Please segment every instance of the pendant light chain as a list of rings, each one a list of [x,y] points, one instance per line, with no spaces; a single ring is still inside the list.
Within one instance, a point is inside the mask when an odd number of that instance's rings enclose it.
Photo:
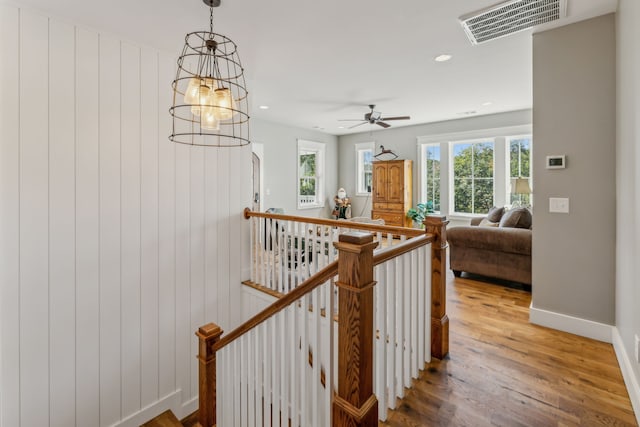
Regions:
[[[211,33],[210,37],[213,38],[213,7],[210,7],[210,33]]]

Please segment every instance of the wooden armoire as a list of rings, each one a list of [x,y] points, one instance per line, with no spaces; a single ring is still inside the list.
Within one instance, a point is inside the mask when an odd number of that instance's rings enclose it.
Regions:
[[[373,161],[373,168],[372,209],[371,215],[372,219],[383,219],[386,225],[408,227],[412,227],[412,220],[406,217],[406,211],[412,207],[412,160],[390,160],[388,161]]]

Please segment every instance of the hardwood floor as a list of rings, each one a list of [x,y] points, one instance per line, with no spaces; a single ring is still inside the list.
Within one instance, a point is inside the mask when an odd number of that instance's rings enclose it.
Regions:
[[[442,361],[433,361],[405,395],[398,407],[381,426],[606,426],[638,426],[632,409],[612,345],[530,324],[528,320],[531,296],[529,292],[464,278],[454,278],[449,270],[447,289],[447,308],[450,320],[450,355]]]

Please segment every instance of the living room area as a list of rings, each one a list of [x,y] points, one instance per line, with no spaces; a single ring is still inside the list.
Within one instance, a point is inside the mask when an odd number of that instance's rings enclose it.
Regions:
[[[250,229],[243,209],[277,209],[287,215],[324,220],[331,218],[341,188],[350,202],[350,216],[375,221],[373,162],[396,158],[410,164],[411,207],[424,203],[430,214],[447,217],[450,248],[446,260],[447,301],[451,323],[451,356],[428,367],[418,382],[438,381],[444,395],[418,386],[404,410],[426,409],[434,420],[451,418],[462,424],[481,416],[484,424],[605,424],[615,421],[633,426],[640,412],[640,323],[638,282],[640,181],[636,166],[640,160],[640,7],[636,0],[570,0],[562,25],[548,25],[473,46],[458,21],[464,13],[493,5],[493,1],[370,5],[363,1],[312,5],[290,0],[281,9],[261,2],[226,2],[214,14],[221,31],[235,37],[246,68],[251,114],[251,144],[241,147],[197,147],[169,142],[172,81],[185,33],[208,23],[209,13],[199,0],[176,6],[166,2],[116,2],[110,5],[79,1],[9,0],[1,2],[0,48],[3,53],[0,159],[0,382],[0,426],[61,425],[135,425],[170,407],[181,419],[198,408],[198,328],[212,320],[228,332],[245,321],[242,284],[251,271]],[[306,49],[283,48],[275,42],[306,41]],[[528,419],[516,409],[525,400],[533,408]],[[528,285],[523,290],[503,285],[502,280]],[[408,419],[400,415],[389,425],[405,425]],[[328,252],[329,243],[306,232]],[[453,398],[465,381],[474,386]],[[604,401],[613,405],[610,414],[597,405]]]

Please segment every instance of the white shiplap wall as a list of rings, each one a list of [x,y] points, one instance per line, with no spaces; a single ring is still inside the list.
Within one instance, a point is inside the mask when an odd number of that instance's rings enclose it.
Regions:
[[[0,427],[137,425],[169,407],[181,417],[195,409],[198,384],[195,329],[213,320],[226,330],[240,322],[241,282],[248,237],[241,210],[250,203],[251,148],[225,149],[190,147],[169,143],[171,88],[176,57],[8,5],[0,5],[0,90]]]

